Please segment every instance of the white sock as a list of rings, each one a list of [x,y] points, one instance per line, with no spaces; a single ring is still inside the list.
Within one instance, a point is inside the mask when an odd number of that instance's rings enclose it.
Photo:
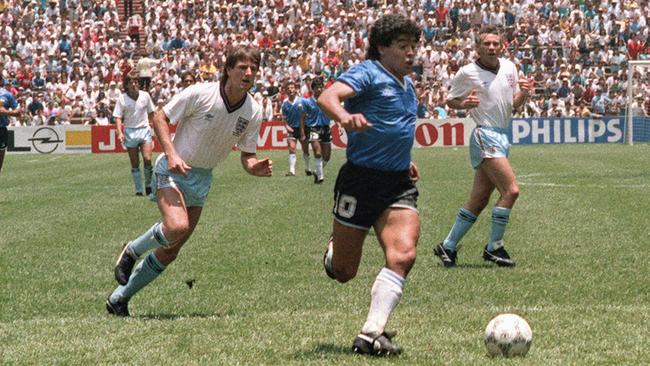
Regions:
[[[314,173],[318,178],[319,179],[324,179],[323,170],[323,162],[322,158],[315,158],[314,161]]]
[[[303,159],[305,163],[305,170],[307,171],[311,171],[310,162],[310,155],[304,154],[303,155]]]
[[[365,334],[379,335],[384,332],[387,323],[391,314],[400,302],[402,291],[406,280],[403,277],[387,268],[383,268],[377,276],[371,291],[371,301],[370,308],[367,319],[363,327],[361,332]]]
[[[295,170],[296,162],[297,159],[295,154],[289,154],[288,160],[289,170],[290,173],[295,174]]]

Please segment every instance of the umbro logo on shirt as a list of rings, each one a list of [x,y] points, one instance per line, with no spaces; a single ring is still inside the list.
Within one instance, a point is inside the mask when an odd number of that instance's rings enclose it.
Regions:
[[[214,115],[209,113],[207,114],[206,114],[205,118],[206,120],[210,120],[214,118]]]
[[[386,97],[391,97],[395,95],[394,91],[392,89],[386,88],[387,89],[383,89],[381,93],[381,96]]]

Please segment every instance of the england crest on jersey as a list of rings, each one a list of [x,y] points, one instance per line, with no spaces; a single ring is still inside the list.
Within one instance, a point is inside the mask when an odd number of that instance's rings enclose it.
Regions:
[[[233,136],[240,137],[250,122],[250,121],[242,117],[239,117],[236,124],[235,128],[233,132]]]
[[[514,74],[506,74],[506,79],[509,87],[514,88],[515,86],[515,81]]]

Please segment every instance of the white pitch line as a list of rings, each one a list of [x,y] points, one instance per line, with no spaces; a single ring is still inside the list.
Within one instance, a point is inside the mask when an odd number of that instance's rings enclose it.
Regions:
[[[525,182],[519,182],[520,185],[525,186],[553,187],[558,188],[574,188],[578,187],[583,188],[602,188],[600,189],[617,188],[641,189],[650,187],[650,185],[646,184],[630,185],[577,185],[569,184],[547,183]]]

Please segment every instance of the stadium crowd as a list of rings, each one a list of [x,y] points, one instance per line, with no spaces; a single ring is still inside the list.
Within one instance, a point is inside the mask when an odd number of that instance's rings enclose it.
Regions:
[[[122,79],[133,67],[138,70],[155,104],[162,105],[186,85],[186,76],[196,81],[218,80],[223,67],[225,50],[236,44],[255,44],[263,50],[262,66],[252,93],[263,105],[266,119],[280,118],[280,107],[288,80],[301,80],[302,95],[309,95],[309,81],[318,76],[323,77],[328,87],[348,67],[364,58],[369,26],[384,13],[401,13],[416,21],[424,29],[413,74],[419,99],[418,116],[424,118],[446,118],[463,114],[445,107],[446,95],[455,72],[477,56],[473,47],[478,28],[485,24],[501,26],[507,45],[507,56],[520,67],[520,77],[534,78],[536,94],[516,116],[591,116],[623,114],[626,101],[627,61],[649,57],[650,45],[647,23],[649,5],[647,1],[602,0],[515,1],[463,0],[434,1],[314,0],[244,0],[240,1],[172,0],[0,0],[0,59],[4,87],[12,92],[29,112],[23,119],[14,119],[12,125],[65,124],[72,123],[107,124],[112,122],[112,109],[123,88]],[[645,94],[635,92],[633,105],[645,114],[650,114],[650,101]],[[648,79],[638,72],[636,90],[647,91]]]

